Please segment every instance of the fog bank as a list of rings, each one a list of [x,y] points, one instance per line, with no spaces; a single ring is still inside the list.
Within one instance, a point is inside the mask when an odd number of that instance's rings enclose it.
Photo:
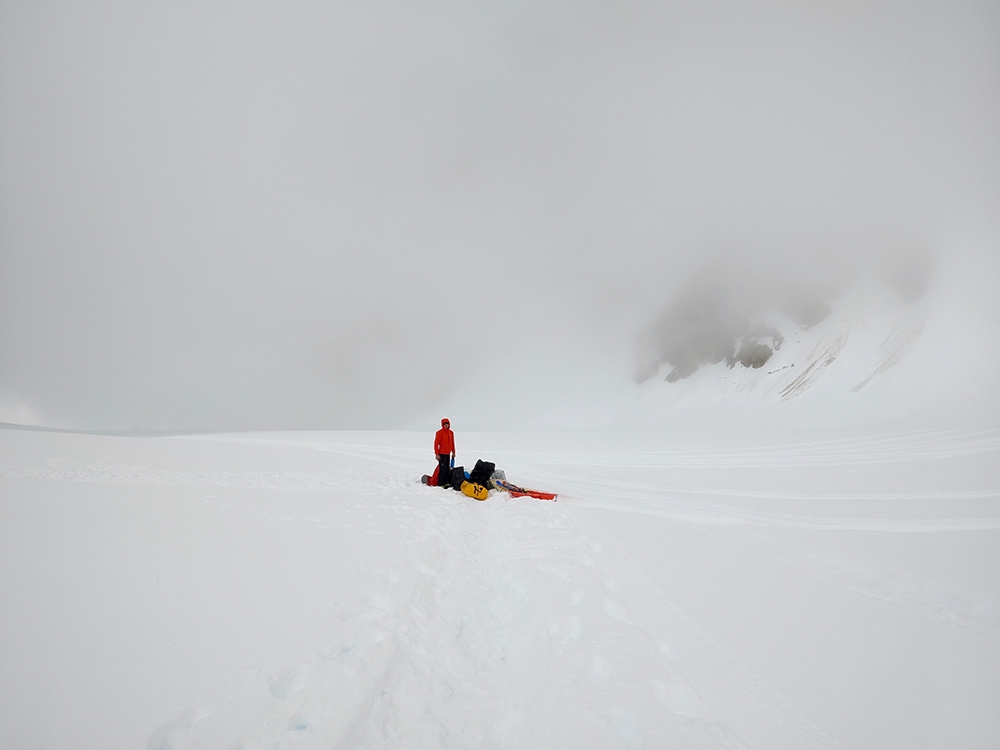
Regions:
[[[996,257],[1000,234],[1000,7],[990,2],[879,2],[859,5],[699,3],[498,3],[483,6],[325,3],[79,4],[44,0],[0,5],[0,417],[84,429],[190,429],[392,427],[444,405],[487,368],[533,351],[556,351],[562,360],[604,351],[629,378],[637,338],[704,268],[757,269],[773,280],[830,284],[898,251],[939,271],[957,252]],[[556,392],[568,375],[543,364],[530,381]]]

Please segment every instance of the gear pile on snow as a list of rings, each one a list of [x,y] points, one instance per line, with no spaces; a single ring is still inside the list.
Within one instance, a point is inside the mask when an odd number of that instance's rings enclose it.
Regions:
[[[431,486],[449,487],[477,500],[486,500],[491,490],[509,492],[512,497],[533,497],[537,499],[556,500],[557,494],[527,489],[508,482],[504,472],[497,469],[494,463],[479,459],[471,472],[466,472],[462,466],[453,467],[443,482],[437,468],[432,475],[423,475],[422,482]]]

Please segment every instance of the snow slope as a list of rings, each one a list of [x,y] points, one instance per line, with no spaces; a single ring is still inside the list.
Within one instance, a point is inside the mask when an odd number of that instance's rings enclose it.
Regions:
[[[989,748],[1000,735],[1000,429],[912,429],[891,433],[721,432],[705,438],[672,431],[558,431],[467,433],[457,425],[460,461],[493,460],[515,481],[561,492],[557,503],[492,495],[485,503],[418,483],[432,463],[429,432],[286,433],[130,438],[0,429],[0,747],[41,749],[332,748]]]

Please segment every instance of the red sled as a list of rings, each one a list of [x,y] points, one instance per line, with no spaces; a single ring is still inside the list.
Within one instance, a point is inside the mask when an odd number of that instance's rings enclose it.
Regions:
[[[530,497],[542,500],[549,500],[556,501],[557,494],[528,489],[514,485],[504,481],[497,481],[497,486],[509,492],[512,497]]]
[[[535,490],[526,490],[511,490],[509,494],[513,497],[522,497],[526,496],[542,500],[550,500],[555,501],[558,495],[554,493],[548,493]]]

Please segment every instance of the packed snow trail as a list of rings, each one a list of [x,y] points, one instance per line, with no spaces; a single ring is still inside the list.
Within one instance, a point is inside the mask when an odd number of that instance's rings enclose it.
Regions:
[[[484,503],[418,482],[433,461],[423,433],[278,433],[141,439],[0,430],[0,584],[10,602],[0,615],[4,669],[0,677],[0,746],[62,748],[511,748],[782,748],[985,747],[1000,733],[1000,476],[1000,430],[770,440],[721,438],[699,444],[661,435],[609,436],[589,433],[464,434],[465,460],[492,459],[515,481],[560,491],[558,503],[494,494]]]

